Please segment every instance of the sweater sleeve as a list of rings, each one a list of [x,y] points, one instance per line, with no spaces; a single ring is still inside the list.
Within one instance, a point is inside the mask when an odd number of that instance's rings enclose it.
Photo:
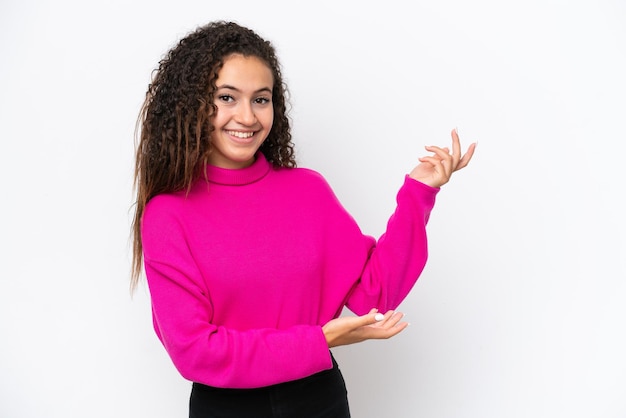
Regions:
[[[151,296],[154,328],[175,366],[185,379],[217,387],[242,388],[259,387],[301,378],[332,367],[330,356],[321,327],[310,325],[296,325],[285,329],[265,328],[240,331],[212,324],[213,311],[211,296],[206,289],[200,273],[194,261],[172,211],[151,211],[147,209],[142,224],[145,269]]]
[[[371,240],[365,249],[362,236],[355,234],[350,247],[353,253],[362,255],[348,255],[343,249],[344,259],[335,261],[338,266],[336,273],[353,277],[354,284],[349,292],[346,305],[350,310],[358,315],[363,315],[374,307],[383,312],[390,309],[396,309],[413,287],[425,267],[428,255],[426,226],[439,189],[428,186],[407,176],[396,197],[397,207],[388,221],[386,230],[377,241]],[[355,260],[354,265],[349,260]],[[342,230],[337,226],[335,230]]]

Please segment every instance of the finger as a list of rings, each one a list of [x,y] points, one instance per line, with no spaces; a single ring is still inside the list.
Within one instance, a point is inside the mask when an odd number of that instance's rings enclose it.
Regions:
[[[441,165],[442,161],[442,159],[437,156],[423,156],[425,157],[420,157],[418,160],[421,162],[428,163],[435,166]]]
[[[448,148],[444,147],[432,146],[425,146],[425,149],[430,152],[434,153],[436,156],[441,158],[442,159],[450,159],[451,157]]]
[[[379,313],[377,308],[372,308],[369,313],[364,315],[360,316],[354,318],[354,328],[375,324],[385,319],[383,314]]]
[[[405,314],[391,310],[383,314],[384,319],[377,323],[361,329],[361,334],[360,339],[364,340],[373,339],[387,339],[393,337],[407,328],[409,324],[407,322],[401,321]]]
[[[398,334],[408,327],[408,323],[401,320],[403,316],[402,314],[394,314],[390,319],[387,326],[383,328],[376,328],[372,329],[373,333],[369,338],[376,339],[387,339],[392,337]]]
[[[390,318],[394,315],[395,311],[391,310],[388,310],[385,314],[379,313],[376,316],[379,320],[377,324],[375,324],[376,326],[383,327],[387,324]]]
[[[391,329],[393,332],[394,333],[390,336],[394,336],[398,334],[404,330],[409,326],[409,323],[407,322],[400,322],[392,328]]]
[[[442,177],[446,176],[445,172],[446,170],[442,162],[442,160],[436,157],[422,157],[418,159],[422,163],[429,164],[433,166],[434,173],[433,177],[439,178]]]
[[[468,149],[461,159],[457,165],[455,171],[465,167],[468,165],[474,154],[476,147],[477,143],[472,143],[468,148]]]
[[[461,169],[468,165],[474,153],[476,147],[476,143],[474,143],[469,145],[468,151],[464,154],[462,158],[459,159],[455,166],[454,171]],[[460,158],[461,152],[460,141],[457,128],[455,128],[451,133],[453,141],[453,156],[457,154]]]
[[[377,323],[371,326],[375,327],[388,330],[397,326],[403,318],[404,314],[396,311],[390,310],[383,315],[384,319]]]
[[[404,317],[404,313],[391,311],[386,315],[385,322],[385,327],[391,328],[397,326]]]
[[[442,148],[434,146],[427,146],[426,149],[434,153],[436,157],[440,158],[444,164],[445,170],[446,175],[450,175],[454,170],[457,164],[458,164],[458,160],[451,156],[447,147]]]
[[[418,160],[423,163],[427,163],[432,165],[437,177],[441,180],[442,184],[445,184],[453,172],[452,163],[449,154],[447,158],[441,158],[438,156],[428,156],[419,158]]]
[[[453,160],[457,162],[460,161],[461,157],[461,152],[460,139],[459,137],[457,128],[456,128],[451,131],[452,143],[452,152]]]

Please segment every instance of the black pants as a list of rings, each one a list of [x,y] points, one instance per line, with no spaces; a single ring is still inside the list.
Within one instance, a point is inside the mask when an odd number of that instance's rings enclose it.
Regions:
[[[253,389],[228,389],[216,388],[197,383],[193,383],[190,399],[189,418],[349,418],[350,414],[345,383],[342,375],[333,357],[333,368],[302,379],[261,388]]]

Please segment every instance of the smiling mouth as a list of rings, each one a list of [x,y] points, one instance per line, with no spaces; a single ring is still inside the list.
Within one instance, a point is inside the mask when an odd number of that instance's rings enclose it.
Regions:
[[[226,131],[227,134],[241,139],[245,139],[249,138],[253,136],[255,132],[248,132],[230,131]]]

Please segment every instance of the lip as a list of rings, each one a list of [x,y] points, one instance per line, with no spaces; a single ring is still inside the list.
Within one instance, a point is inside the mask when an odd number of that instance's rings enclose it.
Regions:
[[[229,129],[231,130],[223,130],[224,134],[228,136],[230,140],[236,143],[243,144],[248,144],[254,142],[257,135],[257,131],[245,131],[235,130]],[[250,136],[243,136],[235,135],[234,133],[248,135]]]

